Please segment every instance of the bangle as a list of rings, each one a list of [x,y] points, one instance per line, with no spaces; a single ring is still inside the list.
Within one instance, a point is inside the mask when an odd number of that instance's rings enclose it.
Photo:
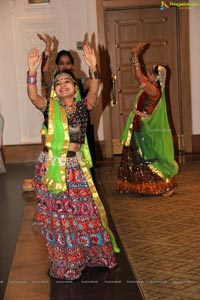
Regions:
[[[136,62],[135,64],[134,62],[134,66],[136,70],[141,68],[141,66],[139,62]]]
[[[33,73],[35,74],[30,75],[28,70],[27,73],[27,77],[32,77],[30,78],[34,77],[32,78],[36,77],[35,78],[37,77],[37,72]]]
[[[30,76],[29,72],[27,72],[27,84],[36,85],[37,81],[37,71],[35,74],[31,75]]]
[[[132,64],[139,63],[139,61],[136,61],[134,56],[133,55],[130,59],[130,61]]]
[[[140,62],[136,62],[132,63],[134,66],[137,71],[137,69],[141,69],[141,67]]]
[[[46,51],[43,53],[45,54],[45,58],[49,58],[50,54],[50,52]]]
[[[89,71],[89,75],[90,79],[99,79],[99,75],[97,69],[95,70],[91,73],[90,68]]]
[[[27,84],[36,85],[37,83],[37,82],[36,78],[31,77],[27,77]]]
[[[135,57],[134,59],[133,55],[130,59],[131,64],[133,64],[134,65],[136,69],[140,69],[141,68],[140,63],[139,61],[135,61]]]
[[[130,60],[131,62],[134,66],[136,70],[139,69],[141,69],[141,66],[139,61],[135,61],[135,58],[132,56]]]

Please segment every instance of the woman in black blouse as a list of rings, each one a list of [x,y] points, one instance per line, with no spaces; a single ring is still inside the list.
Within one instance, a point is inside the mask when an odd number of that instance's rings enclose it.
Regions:
[[[55,278],[70,280],[79,278],[83,269],[87,266],[95,267],[102,266],[112,268],[117,265],[114,252],[119,252],[115,239],[108,225],[105,211],[91,177],[89,169],[89,164],[88,149],[85,143],[85,135],[88,119],[89,112],[95,105],[99,83],[96,65],[96,57],[93,49],[86,43],[83,48],[85,61],[89,68],[91,75],[90,87],[86,97],[77,103],[75,100],[75,96],[77,88],[77,83],[72,72],[66,70],[56,73],[54,77],[54,86],[56,97],[47,99],[38,94],[36,82],[36,71],[41,62],[41,57],[35,48],[29,51],[28,58],[27,88],[29,97],[34,106],[44,114],[44,129],[46,130],[45,147],[39,157],[35,175],[35,187],[37,202],[37,210],[35,215],[35,219],[39,224],[46,243],[49,258],[51,265],[49,271],[49,275]]]

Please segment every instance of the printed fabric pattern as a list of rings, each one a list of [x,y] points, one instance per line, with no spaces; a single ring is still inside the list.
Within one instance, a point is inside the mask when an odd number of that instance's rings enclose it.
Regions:
[[[81,275],[82,270],[86,267],[105,267],[112,268],[116,266],[116,260],[110,240],[109,235],[102,225],[99,213],[94,201],[88,184],[79,163],[74,158],[70,158],[72,162],[67,164],[66,171],[66,180],[68,187],[67,191],[57,194],[49,192],[46,185],[42,183],[42,179],[45,174],[46,168],[45,155],[40,155],[39,161],[36,168],[35,179],[35,188],[37,200],[37,210],[35,215],[35,219],[40,226],[46,243],[48,254],[51,264],[50,275],[56,278],[70,280],[78,279]]]

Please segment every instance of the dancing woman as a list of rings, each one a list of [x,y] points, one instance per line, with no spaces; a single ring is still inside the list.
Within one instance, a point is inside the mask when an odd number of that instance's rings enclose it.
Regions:
[[[163,65],[154,65],[149,73],[145,76],[141,68],[139,57],[145,49],[146,43],[140,43],[131,50],[133,55],[131,61],[134,74],[139,86],[139,90],[134,101],[133,108],[129,115],[125,126],[121,136],[123,143],[123,149],[120,167],[119,167],[116,185],[117,190],[122,193],[131,193],[149,195],[159,195],[168,196],[172,195],[177,185],[174,177],[178,172],[178,166],[174,159],[174,149],[171,131],[169,125],[166,106],[165,93],[166,69]]]
[[[31,49],[28,54],[28,64],[27,83],[28,95],[33,105],[43,113],[44,117],[44,124],[46,128],[46,135],[44,148],[40,155],[36,168],[35,177],[35,188],[37,204],[35,219],[39,225],[46,243],[50,264],[49,275],[55,278],[70,280],[78,279],[83,271],[87,266],[92,267],[102,267],[114,268],[117,264],[114,252],[119,252],[114,236],[109,227],[105,211],[94,184],[89,171],[87,157],[87,150],[84,149],[84,143],[87,124],[90,110],[94,107],[99,84],[96,66],[96,57],[94,51],[89,45],[85,45],[83,50],[85,61],[90,70],[91,76],[91,82],[87,97],[78,102],[75,101],[75,96],[78,86],[75,78],[72,72],[68,70],[58,71],[54,77],[54,86],[56,97],[51,97],[47,99],[38,94],[36,82],[36,72],[41,62],[41,57],[36,49]]]

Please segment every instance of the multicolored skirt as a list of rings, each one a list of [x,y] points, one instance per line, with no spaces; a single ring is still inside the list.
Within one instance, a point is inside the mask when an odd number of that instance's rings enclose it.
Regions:
[[[92,267],[103,267],[114,268],[117,264],[109,234],[102,225],[99,210],[93,199],[93,195],[80,164],[80,158],[76,156],[72,157],[66,158],[66,175],[67,191],[56,194],[48,191],[47,186],[42,183],[42,179],[46,171],[46,165],[47,155],[43,151],[40,156],[36,169],[35,180],[35,186],[37,205],[35,219],[40,226],[44,238],[46,243],[49,258],[51,265],[49,272],[50,276],[61,279],[70,280],[78,279],[83,271],[87,266]],[[91,175],[88,179],[92,181]]]
[[[152,171],[149,165],[152,162],[144,161],[142,158],[135,144],[131,146],[123,146],[123,150],[122,155],[120,166],[118,170],[118,177],[116,183],[116,189],[121,193],[132,193],[140,195],[164,195],[168,193],[176,188],[177,184],[174,178],[170,178],[170,180],[166,180],[160,177],[159,175]]]

